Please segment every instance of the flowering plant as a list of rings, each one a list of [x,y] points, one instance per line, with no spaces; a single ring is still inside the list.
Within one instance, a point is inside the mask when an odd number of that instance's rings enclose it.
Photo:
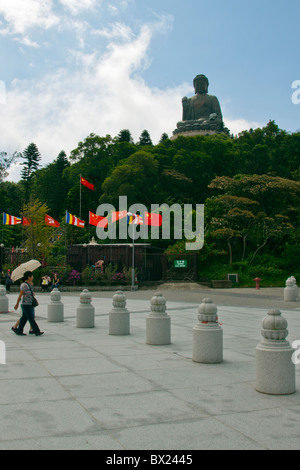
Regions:
[[[68,281],[73,283],[74,287],[75,286],[77,281],[80,281],[81,277],[81,273],[74,269],[70,272],[68,279]]]
[[[125,277],[123,273],[119,272],[118,272],[114,274],[111,278],[112,281],[117,282],[121,282],[125,281]]]

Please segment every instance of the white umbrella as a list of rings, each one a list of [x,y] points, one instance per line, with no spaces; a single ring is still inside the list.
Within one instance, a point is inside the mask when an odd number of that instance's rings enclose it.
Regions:
[[[12,272],[11,277],[12,280],[15,281],[22,278],[24,275],[26,271],[33,271],[42,265],[41,264],[38,260],[36,260],[33,259],[29,261],[20,265]]]

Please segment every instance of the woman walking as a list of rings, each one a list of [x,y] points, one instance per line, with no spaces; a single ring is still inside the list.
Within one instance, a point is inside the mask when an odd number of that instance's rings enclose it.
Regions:
[[[31,330],[37,337],[45,333],[41,332],[34,318],[34,308],[33,304],[36,299],[34,295],[32,286],[33,282],[33,273],[30,271],[26,271],[24,275],[23,282],[20,287],[20,293],[18,297],[17,302],[14,308],[17,310],[20,302],[22,298],[21,306],[22,304],[22,316],[18,328],[13,328],[13,331],[18,335],[26,335],[22,332],[28,320],[31,326]]]

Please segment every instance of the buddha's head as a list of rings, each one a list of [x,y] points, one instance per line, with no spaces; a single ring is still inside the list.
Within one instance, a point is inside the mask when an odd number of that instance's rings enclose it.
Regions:
[[[209,81],[208,80],[206,76],[201,74],[202,75],[198,75],[194,78],[193,85],[194,83],[195,93],[198,94],[203,94],[208,92]]]

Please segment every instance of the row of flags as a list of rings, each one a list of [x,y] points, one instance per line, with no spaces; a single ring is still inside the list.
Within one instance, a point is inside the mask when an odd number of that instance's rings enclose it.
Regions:
[[[144,218],[140,215],[131,213],[126,210],[122,211],[118,211],[112,212],[112,223],[127,217],[127,224],[143,225],[162,226],[162,218],[161,214],[156,214],[145,212]],[[31,225],[31,220],[24,217],[21,218],[13,216],[4,212],[3,215],[3,225]],[[108,223],[107,217],[99,216],[90,211],[89,214],[89,224],[94,226],[107,227]],[[82,220],[66,211],[66,216],[65,220],[67,224],[83,228],[85,227],[85,221]],[[54,227],[59,227],[60,223],[46,213],[45,218],[45,224]],[[80,175],[80,184],[95,192],[95,186]]]
[[[27,226],[31,224],[31,220],[25,217],[19,217],[13,216],[4,212],[3,215],[3,225],[22,225]],[[58,222],[52,217],[47,214],[45,216],[45,224],[49,226],[58,227],[60,226],[59,222]]]
[[[144,219],[141,215],[130,213],[125,210],[123,211],[118,211],[112,212],[112,223],[127,217],[127,224],[140,225],[156,226],[158,227],[162,225],[162,214],[157,214],[145,212]],[[102,227],[107,227],[108,223],[107,217],[97,215],[90,211],[89,214],[89,225],[97,226]],[[72,225],[83,228],[85,226],[85,222],[67,212],[66,213],[66,223]]]
[[[113,223],[123,218],[127,217],[127,224],[139,225],[160,226],[162,225],[162,218],[161,214],[157,214],[145,212],[144,218],[140,215],[131,213],[126,210],[122,211],[118,211],[112,212],[112,221]],[[25,217],[19,217],[13,216],[4,212],[3,215],[3,225],[22,225],[27,226],[31,224],[31,220]],[[104,227],[107,227],[108,223],[108,218],[97,215],[90,211],[89,214],[89,225]],[[85,221],[82,220],[66,211],[66,215],[65,220],[67,224],[83,228],[85,227]],[[45,218],[45,224],[54,227],[59,227],[60,223],[46,213]]]

